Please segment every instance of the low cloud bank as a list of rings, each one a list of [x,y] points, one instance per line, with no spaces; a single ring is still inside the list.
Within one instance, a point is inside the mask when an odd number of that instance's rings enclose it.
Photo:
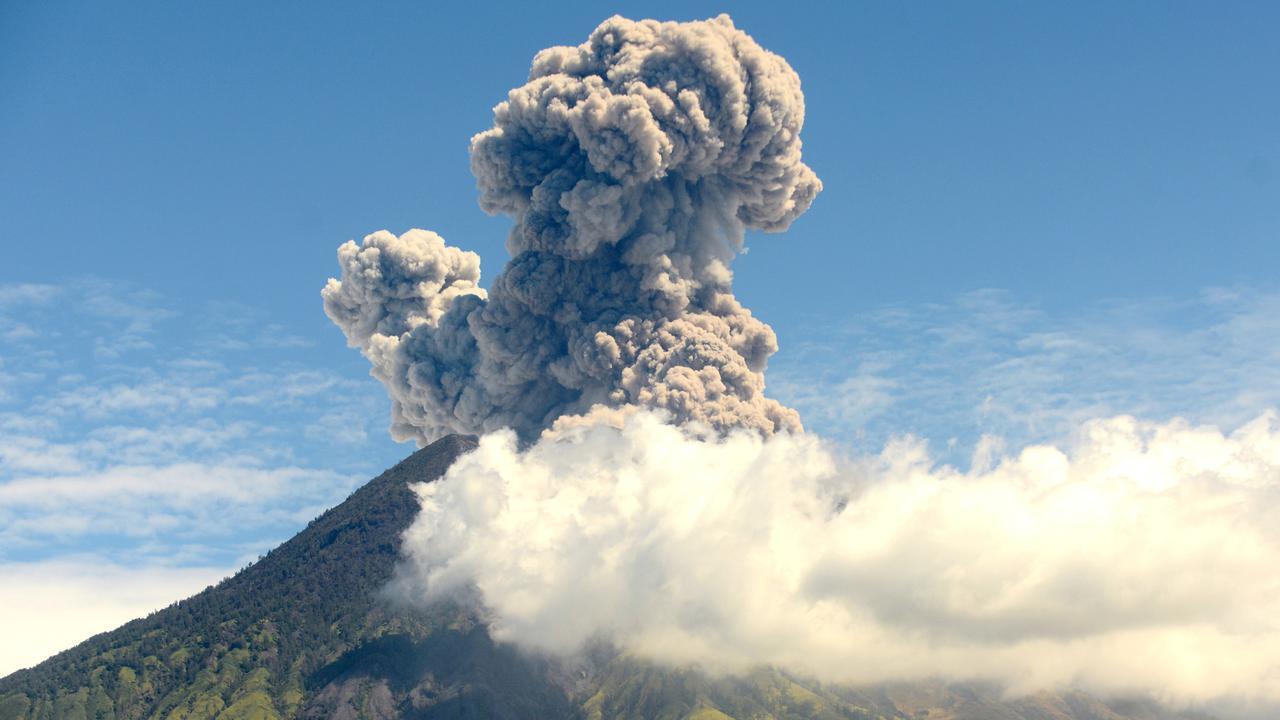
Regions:
[[[405,537],[405,562],[396,587],[418,603],[462,596],[483,603],[496,638],[548,653],[571,654],[601,638],[649,659],[728,672],[768,663],[835,681],[859,683],[927,677],[996,680],[1016,692],[1071,685],[1102,692],[1147,692],[1178,703],[1230,698],[1280,702],[1280,422],[1270,413],[1228,434],[1176,421],[1158,425],[1120,416],[1086,423],[1067,447],[1033,446],[1007,455],[984,443],[967,473],[933,465],[922,443],[893,441],[878,456],[843,459],[812,435],[743,432],[699,437],[646,410],[615,422],[567,426],[521,451],[514,431],[490,433],[440,481],[419,487],[423,510]]]

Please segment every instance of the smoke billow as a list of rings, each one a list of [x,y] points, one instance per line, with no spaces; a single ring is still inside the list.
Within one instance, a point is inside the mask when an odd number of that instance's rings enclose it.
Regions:
[[[1194,700],[1229,696],[1280,699],[1280,429],[1270,415],[1234,432],[1116,418],[1088,423],[1067,451],[1045,446],[998,458],[987,448],[968,473],[935,466],[918,444],[893,443],[879,456],[844,461],[800,427],[798,415],[764,396],[764,366],[777,347],[773,331],[740,305],[732,293],[730,265],[747,228],[781,231],[807,209],[822,186],[800,157],[803,99],[797,74],[722,17],[683,24],[609,18],[580,47],[547,49],[536,56],[528,80],[495,109],[495,126],[472,141],[472,163],[485,211],[512,215],[509,262],[487,292],[479,288],[479,260],[427,231],[379,232],[340,248],[341,277],[323,289],[326,312],[368,359],[393,399],[393,435],[423,443],[450,431],[488,435],[442,479],[420,488],[422,511],[406,535],[399,587],[420,603],[460,594],[483,602],[496,637],[554,653],[571,653],[600,638],[652,659],[732,671],[772,663],[837,680],[860,682],[933,676],[992,679],[1025,690],[1068,684]]]
[[[1230,434],[1181,422],[1150,424],[1123,417],[1091,422],[1066,450],[1040,445],[1010,456],[981,458],[968,473],[934,466],[920,444],[894,443],[877,456],[843,461],[812,435],[782,433],[766,438],[746,430],[700,440],[649,412],[637,412],[618,427],[602,424],[567,428],[522,451],[511,431],[490,434],[439,481],[419,487],[423,509],[406,535],[400,589],[419,601],[478,593],[490,613],[495,637],[555,654],[570,654],[603,639],[643,657],[731,673],[770,663],[828,680],[860,683],[933,677],[998,681],[1017,693],[1073,685],[1104,692],[1150,692],[1168,700],[1197,702],[1226,697],[1280,700],[1280,423],[1270,414]]]
[[[797,413],[764,396],[764,365],[777,348],[774,331],[741,306],[732,293],[729,263],[742,248],[745,227],[780,232],[809,207],[822,184],[800,158],[804,105],[799,78],[782,58],[766,51],[723,16],[704,22],[668,23],[609,18],[581,46],[548,48],[535,56],[528,81],[494,109],[495,126],[472,139],[472,165],[485,211],[514,217],[507,243],[512,259],[486,294],[478,289],[477,256],[451,248],[432,233],[414,230],[398,237],[382,231],[340,248],[341,280],[331,280],[323,292],[326,312],[366,356],[393,399],[392,434],[424,443],[449,432],[478,433],[510,427],[528,441],[563,415],[583,414],[595,407],[641,406],[662,409],[681,422],[695,420],[721,430],[745,426],[764,433],[800,429]]]

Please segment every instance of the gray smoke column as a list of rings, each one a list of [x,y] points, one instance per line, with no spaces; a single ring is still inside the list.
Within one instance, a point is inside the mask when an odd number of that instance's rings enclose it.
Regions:
[[[479,288],[479,257],[448,246],[434,233],[414,229],[399,237],[382,231],[340,247],[341,280],[331,280],[322,292],[326,313],[373,364],[372,374],[386,385],[393,400],[392,434],[423,443],[449,432],[480,433],[509,426],[528,441],[562,416],[586,413],[597,407],[641,406],[665,411],[677,422],[699,421],[720,431],[746,427],[766,434],[800,428],[797,413],[764,396],[764,369],[777,344],[773,330],[743,307],[732,294],[730,262],[742,248],[745,228],[782,231],[811,205],[822,184],[800,158],[804,105],[799,78],[784,59],[763,49],[724,15],[708,21],[680,23],[609,18],[579,47],[552,47],[536,55],[527,82],[494,109],[494,127],[472,138],[471,152],[483,210],[515,219],[506,244],[512,258],[487,293]]]

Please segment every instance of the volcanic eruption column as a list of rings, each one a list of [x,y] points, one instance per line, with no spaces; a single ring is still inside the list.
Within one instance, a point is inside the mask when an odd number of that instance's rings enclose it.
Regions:
[[[341,280],[331,279],[323,291],[325,311],[369,361],[392,397],[392,435],[424,444],[447,433],[477,434],[510,426],[529,442],[560,417],[627,405],[660,409],[678,423],[697,421],[721,431],[742,427],[768,434],[801,428],[797,413],[764,396],[764,367],[778,346],[772,329],[745,309],[732,294],[730,261],[742,249],[745,228],[782,232],[811,205],[822,184],[800,157],[804,104],[799,78],[783,58],[764,50],[723,15],[709,21],[681,23],[609,18],[579,47],[551,47],[536,55],[527,82],[496,107],[494,127],[473,137],[471,155],[483,210],[515,218],[506,246],[513,257],[486,292],[479,287],[479,257],[451,246],[432,231],[378,232],[340,247]]]
[[[1280,563],[1280,424],[1271,412],[1229,434],[1179,421],[1148,423],[1124,416],[1086,422],[1066,451],[1043,445],[975,463],[968,473],[933,464],[921,444],[897,440],[875,457],[843,460],[800,426],[797,413],[763,396],[765,364],[776,348],[775,335],[732,296],[729,263],[742,246],[745,228],[781,231],[810,206],[821,185],[800,157],[803,99],[797,74],[722,17],[701,23],[606,20],[581,47],[546,49],[535,58],[529,80],[495,109],[495,127],[473,138],[472,161],[485,211],[511,214],[510,260],[487,294],[478,287],[479,260],[428,231],[380,232],[339,249],[342,276],[323,290],[326,311],[370,361],[393,399],[393,435],[423,444],[445,433],[484,434],[477,449],[454,464],[444,478],[417,488],[423,508],[404,538],[394,592],[416,604],[457,597],[476,601],[494,638],[553,654],[573,654],[600,637],[645,659],[731,671],[768,664],[847,683],[941,677],[998,680],[1017,693],[1068,685],[1202,701],[1223,696],[1280,700],[1280,590],[1274,570]]]

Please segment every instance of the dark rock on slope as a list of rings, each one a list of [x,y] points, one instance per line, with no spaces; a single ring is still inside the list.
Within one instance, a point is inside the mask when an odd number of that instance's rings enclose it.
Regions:
[[[1175,716],[1148,702],[1110,703],[1079,693],[1047,694],[1005,702],[994,688],[927,683],[866,689],[829,686],[768,669],[740,678],[713,678],[693,670],[672,670],[602,651],[569,668],[527,656],[491,641],[483,625],[461,608],[441,607],[427,612],[394,606],[378,592],[393,575],[401,535],[419,508],[409,483],[437,479],[459,455],[475,447],[472,439],[454,436],[433,443],[374,479],[254,565],[193,597],[89,640],[36,666],[0,679],[0,720],[69,718],[103,720],[146,718],[181,720],[304,718],[534,718],[717,720],[746,718],[1094,720],[1159,720]]]

